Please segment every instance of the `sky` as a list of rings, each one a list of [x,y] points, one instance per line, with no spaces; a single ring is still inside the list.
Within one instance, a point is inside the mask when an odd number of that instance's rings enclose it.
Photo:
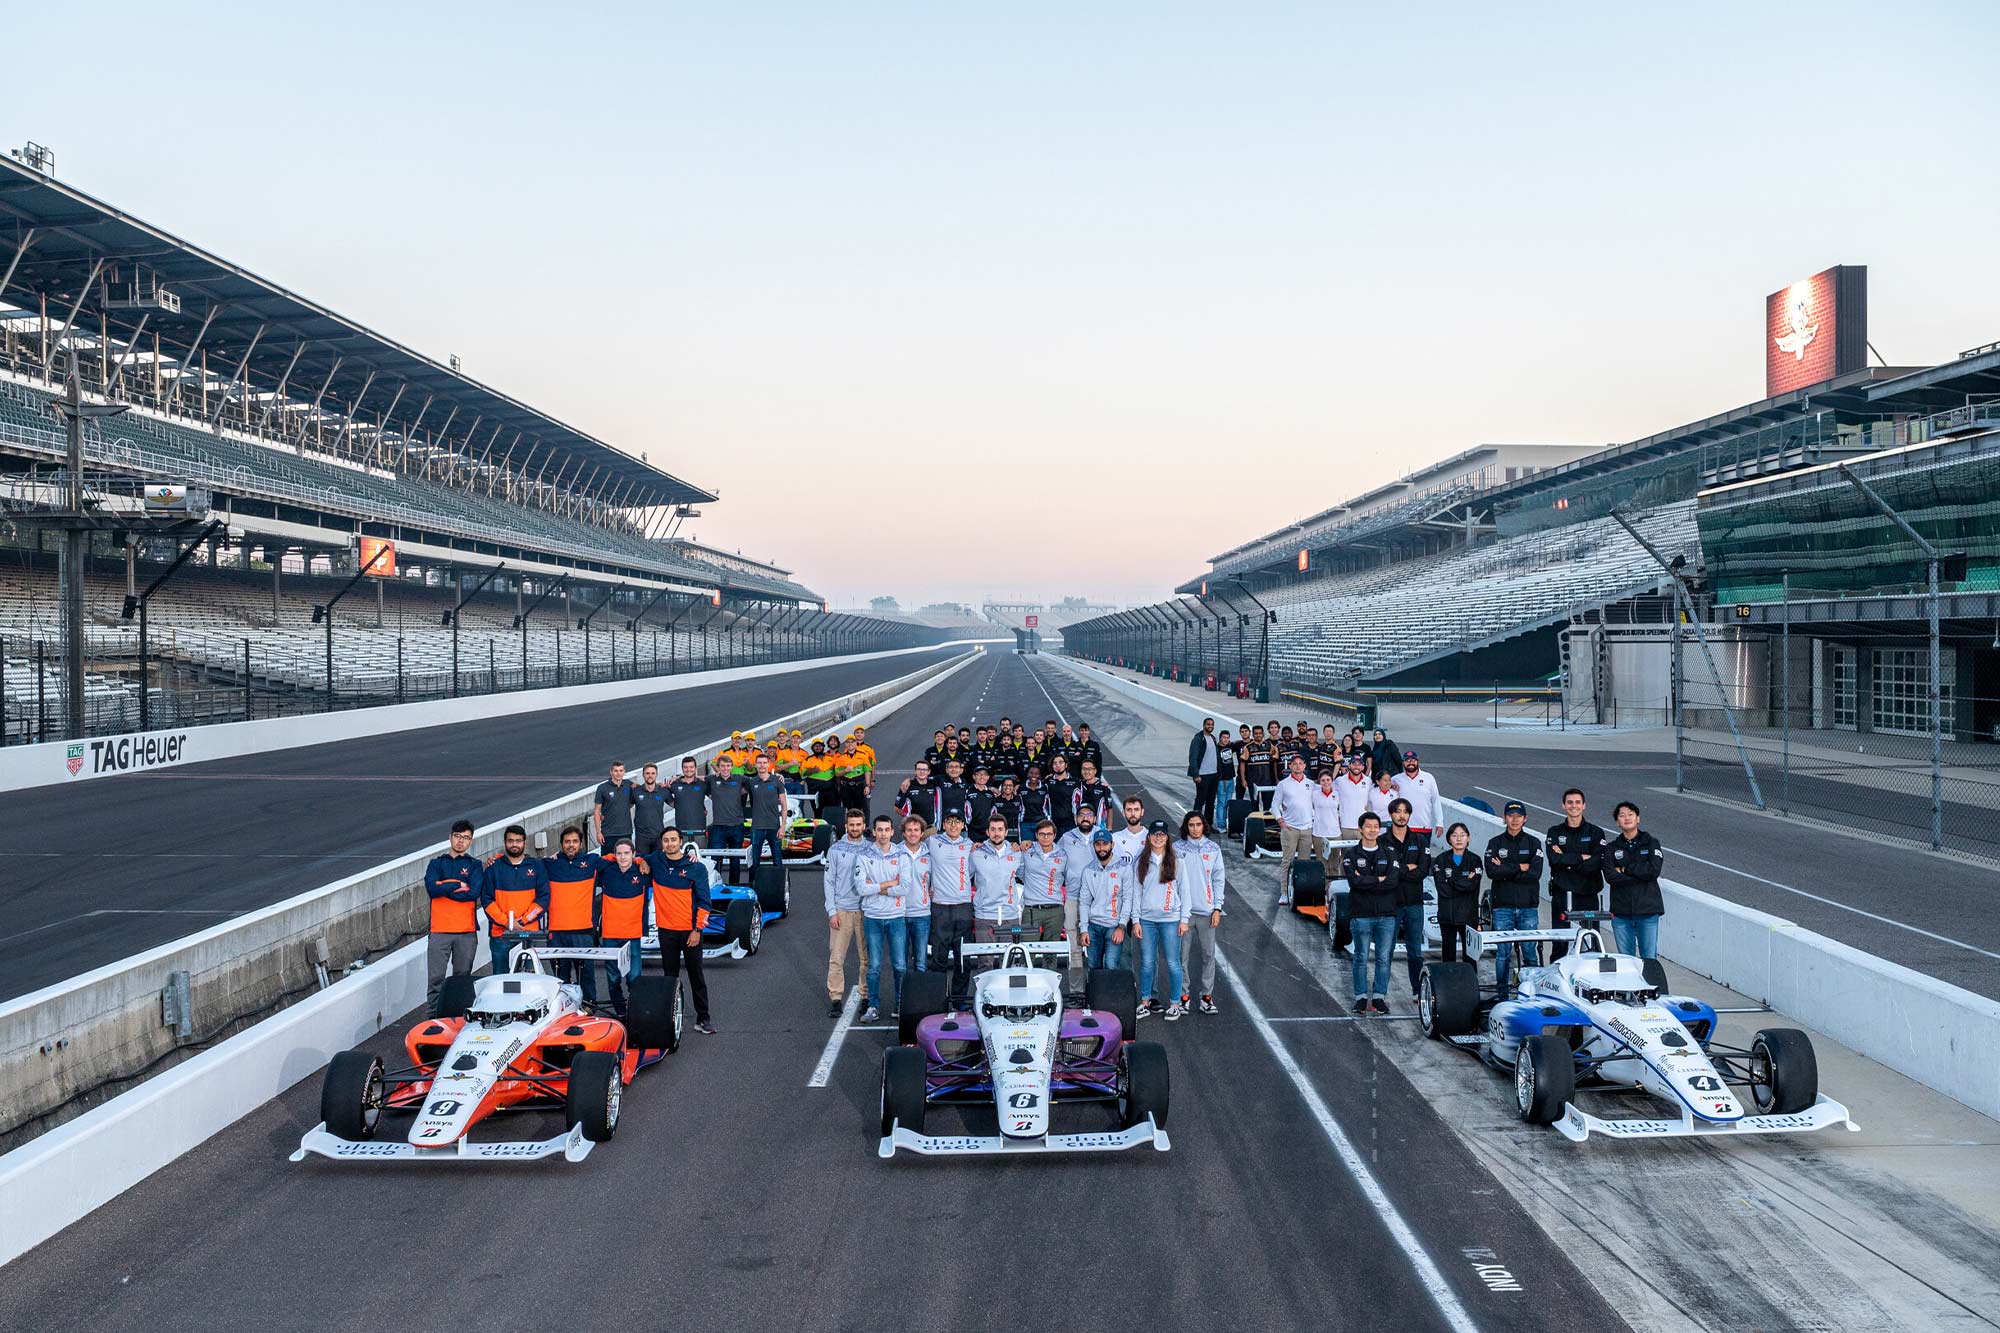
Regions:
[[[2000,82],[1968,74],[2000,46],[2000,7],[1989,3],[1640,6],[885,4],[411,6],[354,1],[337,6],[22,5],[6,19],[11,48],[82,55],[11,64],[0,141],[50,144],[60,178],[480,379],[721,495],[689,529],[701,541],[783,565],[831,601],[1150,600],[1206,568],[1206,557],[1476,443],[1621,443],[1762,398],[1763,296],[1836,262],[1870,266],[1870,339],[1891,365],[1929,364],[2000,337],[2000,270],[1991,255]]]

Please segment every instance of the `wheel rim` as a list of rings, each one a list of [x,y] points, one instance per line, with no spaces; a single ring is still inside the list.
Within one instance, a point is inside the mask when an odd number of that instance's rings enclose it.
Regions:
[[[684,1009],[683,992],[677,984],[674,989],[672,1013],[672,1034],[674,1042],[677,1046],[682,1038],[684,1027]]]
[[[1428,1031],[1434,1028],[1434,1006],[1432,984],[1430,975],[1427,971],[1422,974],[1419,987],[1418,1006],[1421,1025]]]
[[[1768,1110],[1775,1102],[1775,1092],[1771,1084],[1772,1066],[1768,1049],[1761,1040],[1753,1045],[1750,1059],[1751,1091],[1752,1098],[1760,1110]]]
[[[1524,1113],[1531,1109],[1533,1101],[1534,1079],[1532,1064],[1533,1058],[1524,1042],[1517,1056],[1515,1072],[1515,1089],[1518,1106]]]
[[[364,1133],[372,1135],[379,1123],[385,1100],[383,1069],[379,1061],[371,1067],[369,1077],[364,1086],[362,1101],[362,1121]]]
[[[758,909],[753,915],[750,933],[750,951],[755,952],[761,944],[762,922],[761,905]]]
[[[609,1078],[606,1099],[606,1129],[614,1128],[618,1121],[622,1100],[622,1054],[621,1060],[614,1065]]]

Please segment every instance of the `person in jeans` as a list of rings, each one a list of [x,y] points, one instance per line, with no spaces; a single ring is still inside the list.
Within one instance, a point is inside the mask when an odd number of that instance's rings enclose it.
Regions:
[[[1463,822],[1454,822],[1447,831],[1444,848],[1435,858],[1432,865],[1432,877],[1438,896],[1438,917],[1441,936],[1441,959],[1447,963],[1455,962],[1465,932],[1476,925],[1483,869],[1480,858],[1469,850],[1469,830]],[[1469,959],[1476,964],[1478,960],[1468,954]]]
[[[1217,967],[1217,933],[1223,914],[1225,886],[1225,858],[1221,846],[1207,835],[1209,826],[1200,814],[1191,811],[1182,819],[1180,840],[1173,844],[1190,908],[1190,930],[1181,938],[1181,962],[1184,975],[1187,971],[1194,943],[1199,935],[1203,951],[1203,968],[1197,1007],[1201,1013],[1212,1016],[1219,1011],[1213,1000]],[[1188,996],[1182,995],[1183,1006],[1188,1005]]]
[[[926,840],[927,826],[920,816],[905,816],[902,821],[902,840],[897,849],[899,872],[902,878],[901,891],[905,902],[906,938],[910,970],[921,972],[928,970],[928,957],[931,926],[931,907],[930,888],[931,866],[930,851]]]
[[[663,972],[673,987],[685,971],[695,1009],[695,1029],[705,1035],[715,1035],[703,965],[703,931],[709,912],[709,868],[675,827],[663,829],[661,850],[643,858],[651,869],[654,912]]]
[[[1301,756],[1290,759],[1288,776],[1276,784],[1270,810],[1278,818],[1281,856],[1279,870],[1280,883],[1279,906],[1288,906],[1291,902],[1291,865],[1300,857],[1314,855],[1314,785],[1305,777],[1306,763]]]
[[[1090,858],[1072,868],[1071,891],[1076,898],[1080,923],[1089,937],[1084,957],[1087,969],[1120,968],[1129,906],[1131,864],[1115,857],[1115,837],[1108,828],[1098,827],[1090,837]]]
[[[874,818],[873,840],[854,854],[852,875],[855,892],[860,901],[869,952],[867,988],[872,1001],[862,1015],[863,1022],[877,1022],[882,1016],[879,1006],[886,995],[891,1016],[898,1012],[907,965],[906,956],[907,931],[902,872],[894,836],[894,820],[886,814]],[[890,963],[893,990],[886,992],[881,988],[883,961]]]
[[[1052,820],[1044,818],[1033,825],[1033,839],[1022,848],[1023,925],[1037,933],[1033,937],[1046,943],[1060,939],[1064,923],[1064,858],[1056,843],[1056,830]]]
[[[1544,866],[1543,844],[1525,829],[1526,807],[1519,801],[1508,801],[1503,808],[1504,830],[1490,840],[1486,850],[1486,870],[1492,886],[1493,924],[1495,931],[1529,931],[1539,929],[1540,880]],[[1501,992],[1505,995],[1515,945],[1502,941],[1496,946],[1495,969]],[[1532,941],[1520,945],[1524,967],[1539,964],[1539,950]]]
[[[1235,797],[1236,790],[1237,752],[1228,730],[1218,732],[1218,777],[1215,804],[1215,819],[1211,823],[1211,828],[1220,828],[1227,836],[1228,828],[1228,806]]]
[[[1216,735],[1216,722],[1213,717],[1203,718],[1200,730],[1190,739],[1187,766],[1188,777],[1195,783],[1191,809],[1213,822],[1220,780],[1220,743]]]
[[[927,932],[935,969],[950,973],[950,995],[957,997],[963,972],[956,966],[960,946],[973,936],[972,882],[969,862],[974,846],[964,835],[965,819],[959,810],[945,812],[942,830],[926,840],[930,876],[927,895],[930,906],[930,924]]]
[[[1620,832],[1606,847],[1605,869],[1610,888],[1609,903],[1617,951],[1645,959],[1657,958],[1658,926],[1665,907],[1659,884],[1664,852],[1655,836],[1640,829],[1640,811],[1634,802],[1622,801],[1615,807],[1615,819]]]
[[[1346,850],[1344,865],[1350,903],[1350,924],[1353,942],[1352,978],[1355,997],[1354,1014],[1389,1013],[1387,998],[1399,900],[1399,865],[1395,850],[1380,842],[1381,819],[1370,810],[1361,816],[1358,846]],[[1371,955],[1373,960],[1373,976],[1369,974]]]
[[[464,818],[451,824],[447,852],[431,859],[424,875],[429,904],[429,932],[427,950],[428,1010],[434,1017],[442,985],[446,975],[469,975],[473,969],[476,950],[476,911],[486,880],[486,867],[469,853],[475,826]]]
[[[733,774],[727,753],[715,758],[706,789],[710,810],[706,841],[707,849],[721,854],[741,848],[748,803],[744,779]],[[718,860],[727,860],[727,882],[732,885],[739,883],[740,863],[734,856],[718,856]]]
[[[1164,1013],[1167,1021],[1177,1021],[1186,1013],[1179,999],[1186,986],[1181,961],[1180,938],[1189,932],[1190,899],[1179,883],[1179,864],[1172,845],[1170,829],[1164,820],[1154,820],[1148,828],[1147,838],[1131,868],[1130,913],[1131,933],[1140,940],[1139,1002],[1135,1017],[1142,1019],[1158,1011],[1153,1001],[1154,979],[1159,961],[1165,957],[1169,999]]]
[[[1087,919],[1082,916],[1079,903],[1078,879],[1086,865],[1093,859],[1093,845],[1097,831],[1094,810],[1087,807],[1075,812],[1076,824],[1057,839],[1056,847],[1063,859],[1064,887],[1063,933],[1071,945],[1069,965],[1072,969],[1084,966],[1084,953],[1089,934]],[[1106,829],[1103,836],[1115,843],[1110,830]]]
[[[1381,843],[1396,855],[1398,866],[1397,936],[1403,941],[1406,953],[1407,974],[1413,997],[1418,993],[1426,945],[1423,886],[1431,867],[1426,840],[1411,827],[1412,804],[1407,798],[1399,797],[1391,803],[1391,824]]]
[[[756,757],[754,774],[743,781],[750,825],[749,842],[749,879],[754,885],[762,848],[768,845],[772,861],[781,867],[784,861],[782,831],[788,809],[788,797],[783,779],[774,772],[771,756],[767,753]]]

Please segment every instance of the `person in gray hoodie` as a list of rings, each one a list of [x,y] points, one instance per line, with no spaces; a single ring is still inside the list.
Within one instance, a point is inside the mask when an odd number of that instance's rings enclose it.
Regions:
[[[1155,820],[1148,826],[1146,842],[1131,866],[1130,919],[1132,934],[1141,941],[1138,1018],[1144,1018],[1156,1011],[1152,996],[1155,970],[1164,956],[1169,984],[1165,1018],[1175,1022],[1186,1013],[1179,999],[1185,987],[1179,938],[1189,931],[1190,905],[1180,878],[1179,860],[1173,849],[1170,828],[1164,820]]]
[[[1223,915],[1225,860],[1221,846],[1208,836],[1208,824],[1198,812],[1189,812],[1181,822],[1181,838],[1173,844],[1179,862],[1181,883],[1188,898],[1190,930],[1180,938],[1182,970],[1185,977],[1197,935],[1203,951],[1203,969],[1197,1007],[1202,1014],[1213,1015],[1219,1012],[1213,1000],[1217,967],[1217,930]],[[1188,1005],[1188,995],[1181,996],[1183,1006]]]
[[[932,955],[931,970],[949,971],[951,994],[955,997],[961,989],[961,973],[957,965],[960,946],[973,936],[972,884],[969,861],[975,845],[964,835],[964,815],[955,809],[945,812],[942,831],[932,835],[924,844],[929,858],[931,924],[929,938]]]
[[[1100,827],[1091,836],[1089,857],[1070,867],[1070,892],[1076,907],[1081,928],[1087,937],[1085,965],[1091,969],[1120,967],[1129,909],[1131,863],[1116,857],[1114,836],[1109,829]]]
[[[1069,966],[1073,969],[1083,966],[1089,935],[1087,920],[1079,911],[1077,877],[1094,857],[1092,846],[1097,831],[1095,812],[1088,806],[1075,812],[1075,825],[1058,839],[1057,846],[1064,863],[1064,906],[1063,929],[1071,947]],[[1104,829],[1104,837],[1112,839],[1111,830]]]
[[[985,840],[974,848],[969,863],[974,890],[973,905],[975,939],[982,943],[993,943],[1006,923],[1018,924],[1022,914],[1020,886],[1022,854],[1007,839],[1008,825],[1004,816],[997,813],[989,816]]]
[[[1025,926],[1039,931],[1039,940],[1054,942],[1064,926],[1064,858],[1056,843],[1056,830],[1052,821],[1046,818],[1038,821],[1032,831],[1033,840],[1022,848],[1023,916]]]
[[[866,815],[860,809],[847,811],[844,839],[831,844],[824,859],[824,899],[830,927],[828,972],[829,1017],[839,1017],[845,995],[845,959],[851,942],[858,951],[858,970],[863,978],[861,1004],[867,1008],[871,994],[866,983],[869,955],[859,897],[854,892],[852,879],[853,859],[865,844]]]
[[[864,1022],[874,1022],[880,1019],[882,967],[885,957],[891,966],[893,987],[888,1008],[893,1016],[898,1011],[907,965],[907,935],[902,869],[894,840],[894,820],[886,814],[873,819],[873,841],[862,845],[852,856],[853,890],[861,905],[869,951],[867,990],[873,1001],[861,1015]]]

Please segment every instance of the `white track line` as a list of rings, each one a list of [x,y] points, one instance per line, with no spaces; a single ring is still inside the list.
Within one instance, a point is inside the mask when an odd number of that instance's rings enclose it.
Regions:
[[[1662,847],[1667,851],[1691,861],[1720,870],[1826,905],[1838,908],[1880,923],[1886,924],[2000,961],[2000,952],[1991,951],[1841,902],[1700,857],[1681,850]],[[1499,796],[1504,800],[1519,800],[1532,808],[1559,815],[1564,812],[1514,797],[1491,788],[1474,787],[1478,790]]]
[[[1217,956],[1218,966],[1250,1021],[1315,1118],[1335,1152],[1391,1235],[1393,1242],[1411,1262],[1419,1280],[1450,1327],[1463,1333],[1476,1333],[1477,1324],[1453,1292],[1440,1269],[1408,1225],[1292,1055],[1287,1050],[1226,956]]]
[[[860,987],[857,985],[849,990],[843,1009],[813,1074],[806,1085],[810,1088],[823,1088],[827,1085],[845,1037],[852,1026],[859,1007]]]
[[[1045,685],[1031,667],[1027,665],[1025,654],[1020,660],[1030,676],[1041,690],[1053,709],[1057,714],[1058,721],[1064,725],[1068,725],[1068,720]]]

